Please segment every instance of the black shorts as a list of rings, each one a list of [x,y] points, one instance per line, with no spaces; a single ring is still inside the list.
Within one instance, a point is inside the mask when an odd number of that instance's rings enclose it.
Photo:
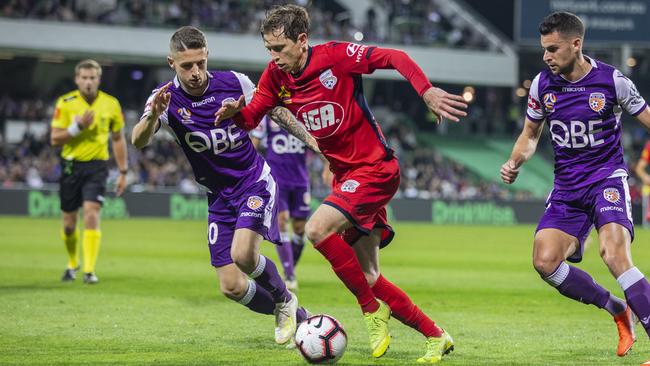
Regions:
[[[61,163],[62,173],[60,180],[60,188],[59,193],[61,210],[65,212],[72,212],[78,210],[82,205],[84,201],[92,201],[101,204],[103,203],[106,190],[106,183],[108,175],[107,161],[97,160],[85,162],[63,160]]]

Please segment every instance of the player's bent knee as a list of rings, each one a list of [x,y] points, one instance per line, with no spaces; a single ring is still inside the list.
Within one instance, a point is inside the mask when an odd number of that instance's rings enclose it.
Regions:
[[[317,244],[325,238],[327,233],[325,231],[323,226],[319,223],[315,221],[309,220],[305,226],[305,234],[310,241],[314,244]]]
[[[240,270],[245,273],[252,273],[255,269],[255,259],[253,258],[249,258],[248,256],[244,255],[233,255],[233,261]]]
[[[236,280],[232,282],[222,282],[220,285],[220,290],[223,295],[228,298],[236,301],[242,298],[245,294],[247,290],[246,286],[241,286]]]
[[[546,277],[552,274],[557,268],[563,260],[563,259],[553,255],[537,255],[533,257],[533,265],[535,269],[542,277]]]

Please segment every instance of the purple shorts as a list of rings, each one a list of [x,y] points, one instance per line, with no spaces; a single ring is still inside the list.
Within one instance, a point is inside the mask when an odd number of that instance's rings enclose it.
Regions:
[[[634,231],[632,219],[631,202],[627,180],[627,177],[618,177],[614,178],[608,178],[583,188],[572,190],[553,189],[546,203],[546,210],[539,222],[536,232],[548,228],[558,229],[578,239],[580,244],[578,249],[567,260],[577,263],[581,261],[584,249],[583,244],[594,225],[598,229],[608,223],[617,223],[627,228],[634,239]]]
[[[273,177],[269,174],[266,179],[260,180],[251,186],[237,198],[226,200],[216,194],[208,193],[208,246],[211,258],[211,264],[215,267],[220,267],[232,263],[231,247],[235,229],[245,228],[259,233],[266,240],[276,244],[281,245],[280,237],[277,222],[278,205],[276,201],[277,197],[277,186]]]
[[[290,218],[305,219],[311,214],[311,196],[309,187],[293,186],[284,185],[280,182],[278,209],[280,212],[285,211],[289,211]]]

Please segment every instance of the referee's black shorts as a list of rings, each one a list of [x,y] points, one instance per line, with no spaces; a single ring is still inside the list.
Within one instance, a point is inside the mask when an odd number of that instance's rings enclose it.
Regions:
[[[60,180],[60,188],[59,193],[61,210],[64,212],[72,212],[78,210],[82,205],[84,201],[91,201],[103,204],[108,174],[108,169],[107,162],[102,160],[95,160],[86,162],[61,160],[62,174]]]

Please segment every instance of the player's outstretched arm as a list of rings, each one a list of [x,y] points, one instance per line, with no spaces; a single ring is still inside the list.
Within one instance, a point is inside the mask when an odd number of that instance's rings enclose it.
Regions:
[[[451,94],[437,87],[433,87],[424,72],[408,54],[401,50],[377,47],[364,47],[358,48],[358,55],[354,58],[347,54],[351,48],[342,44],[333,47],[338,47],[337,56],[342,64],[346,65],[351,73],[371,73],[377,69],[395,69],[411,84],[414,89],[423,99],[428,108],[435,114],[438,124],[443,118],[458,122],[460,117],[465,117],[467,105],[461,95]]]
[[[295,117],[289,110],[283,107],[276,107],[269,112],[269,117],[288,132],[293,135],[306,144],[306,146],[318,154],[322,155],[315,139],[309,134],[305,128]]]
[[[455,122],[459,122],[459,117],[464,117],[468,115],[464,110],[468,107],[462,96],[451,94],[439,88],[431,86],[422,96],[423,99],[428,108],[436,117],[438,125],[444,119],[448,119]]]
[[[169,82],[159,89],[153,97],[151,104],[149,113],[145,113],[144,117],[133,127],[131,142],[135,147],[140,149],[148,145],[151,141],[153,135],[159,126],[159,119],[163,112],[167,110],[172,95],[167,91],[172,82]]]
[[[514,146],[509,160],[504,163],[500,170],[500,175],[503,182],[507,184],[513,184],[518,175],[520,167],[531,158],[535,151],[540,138],[544,123],[542,122],[534,122],[527,118],[526,117],[524,128],[517,140]]]

